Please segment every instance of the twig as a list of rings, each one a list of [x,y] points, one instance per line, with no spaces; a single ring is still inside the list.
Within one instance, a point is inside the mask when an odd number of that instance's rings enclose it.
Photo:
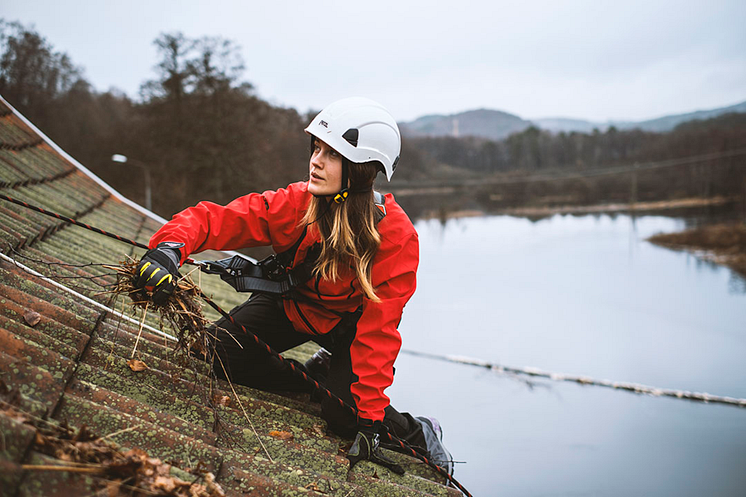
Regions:
[[[127,432],[135,430],[140,428],[143,425],[137,425],[132,427],[120,430],[109,434],[99,438],[99,440],[104,440],[111,437]]]
[[[21,469],[26,470],[49,471],[61,471],[81,473],[100,473],[105,469],[102,467],[94,467],[72,466],[41,465],[21,465]]]
[[[192,273],[199,270],[200,268],[201,267],[197,266],[191,270],[185,275],[180,278],[180,279],[184,279],[190,277]],[[198,281],[201,282],[201,275],[200,273],[200,279],[199,277]]]
[[[183,301],[179,300],[178,299],[178,303],[183,310],[185,315],[189,317],[195,328],[195,329],[199,329],[198,325],[194,319],[191,313],[187,310],[185,305],[184,305]]]
[[[144,310],[143,311],[142,321],[141,321],[136,342],[133,349],[131,356],[131,358],[134,358],[135,353],[142,333],[143,327],[150,301],[146,301]]]
[[[239,348],[243,349],[243,346],[235,337],[230,331],[225,328],[219,328],[226,332],[231,339],[239,346]],[[213,337],[217,340],[217,336]]]
[[[274,463],[274,461],[263,443],[256,430],[250,418],[244,408],[237,393],[234,388],[232,383],[229,378],[226,370],[221,358],[217,352],[214,355],[218,358],[226,378],[231,389],[235,397],[238,404],[242,411],[244,416],[248,422],[252,429],[258,441],[271,463]]]

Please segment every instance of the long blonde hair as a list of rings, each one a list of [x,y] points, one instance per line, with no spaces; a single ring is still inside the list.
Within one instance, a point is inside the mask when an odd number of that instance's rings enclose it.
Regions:
[[[346,201],[338,204],[329,197],[312,197],[307,211],[301,223],[308,225],[315,223],[319,231],[321,242],[321,251],[314,269],[314,276],[336,281],[339,277],[341,268],[348,264],[355,272],[364,295],[373,302],[380,302],[371,281],[372,261],[381,242],[381,238],[376,226],[381,214],[374,201],[373,185],[378,169],[378,163],[368,163],[358,164],[350,162],[343,158],[346,163],[350,182],[350,193]]]

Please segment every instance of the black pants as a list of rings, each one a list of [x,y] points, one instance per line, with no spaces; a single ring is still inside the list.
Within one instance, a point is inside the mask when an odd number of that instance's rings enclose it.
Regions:
[[[355,336],[356,326],[359,314],[348,314],[329,334],[316,336],[296,331],[284,312],[282,300],[278,297],[255,293],[244,303],[236,307],[230,312],[231,316],[279,353],[311,340],[330,351],[332,355],[329,373],[324,386],[348,404],[356,406],[349,387],[359,378],[352,372],[350,348]],[[226,319],[222,317],[215,325],[214,332],[217,336],[216,351],[221,361],[214,360],[214,370],[219,378],[225,378],[223,366],[232,382],[268,391],[292,391],[311,392],[311,387],[291,371],[289,367],[272,356]],[[390,432],[426,454],[426,444],[420,423],[407,413],[400,413],[389,405],[385,410],[384,424]],[[353,438],[357,431],[357,421],[354,413],[322,395],[322,416],[334,433],[347,438]]]

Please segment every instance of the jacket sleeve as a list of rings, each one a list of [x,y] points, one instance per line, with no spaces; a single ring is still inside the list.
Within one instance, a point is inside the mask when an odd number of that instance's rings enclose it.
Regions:
[[[372,283],[381,301],[377,303],[365,298],[363,302],[363,311],[357,325],[357,332],[350,349],[352,369],[358,380],[351,384],[351,392],[358,408],[360,418],[372,421],[383,420],[385,407],[389,406],[389,399],[383,391],[393,383],[393,366],[401,346],[401,338],[397,328],[401,318],[404,306],[416,289],[416,273],[419,260],[419,248],[417,234],[414,232],[407,235],[404,240],[382,251],[380,247],[372,269]]]
[[[154,234],[149,243],[151,248],[164,241],[184,243],[181,263],[191,254],[205,250],[231,250],[249,247],[271,245],[280,251],[291,246],[295,240],[300,222],[308,203],[307,187],[306,183],[294,183],[283,189],[249,194],[238,198],[224,206],[204,201],[177,214]]]

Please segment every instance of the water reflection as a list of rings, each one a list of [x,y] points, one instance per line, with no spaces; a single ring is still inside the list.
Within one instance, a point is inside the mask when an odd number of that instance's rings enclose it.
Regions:
[[[397,201],[413,220],[436,219],[444,226],[450,221],[464,217],[505,214],[507,207],[501,203],[490,201],[490,197],[478,192],[471,194],[458,191],[453,191],[447,194],[395,195]],[[591,213],[583,212],[570,212],[562,214],[576,217],[599,216],[609,216],[613,219],[619,216],[631,217],[633,224],[636,218],[652,215],[670,217],[683,220],[686,228],[740,219],[744,216],[736,202],[718,205],[706,205],[697,207],[675,208],[650,212],[626,208],[620,211]],[[541,214],[519,216],[533,222],[538,222],[552,217],[557,214],[549,209]],[[557,208],[562,208],[558,203]]]
[[[406,349],[439,354],[464,355],[510,366],[534,366],[540,369],[746,398],[746,300],[744,280],[727,269],[691,255],[654,246],[644,240],[657,232],[674,232],[706,221],[706,217],[690,211],[686,217],[630,216],[626,214],[562,215],[533,219],[505,216],[423,219],[416,222],[421,248],[418,291],[408,306],[400,328]],[[447,443],[457,459],[469,461],[457,468],[457,477],[476,495],[733,495],[746,484],[746,410],[649,397],[596,388],[534,381],[528,383],[454,364],[434,363],[425,359],[401,356],[397,362],[397,379],[388,392],[397,407],[442,418]]]

